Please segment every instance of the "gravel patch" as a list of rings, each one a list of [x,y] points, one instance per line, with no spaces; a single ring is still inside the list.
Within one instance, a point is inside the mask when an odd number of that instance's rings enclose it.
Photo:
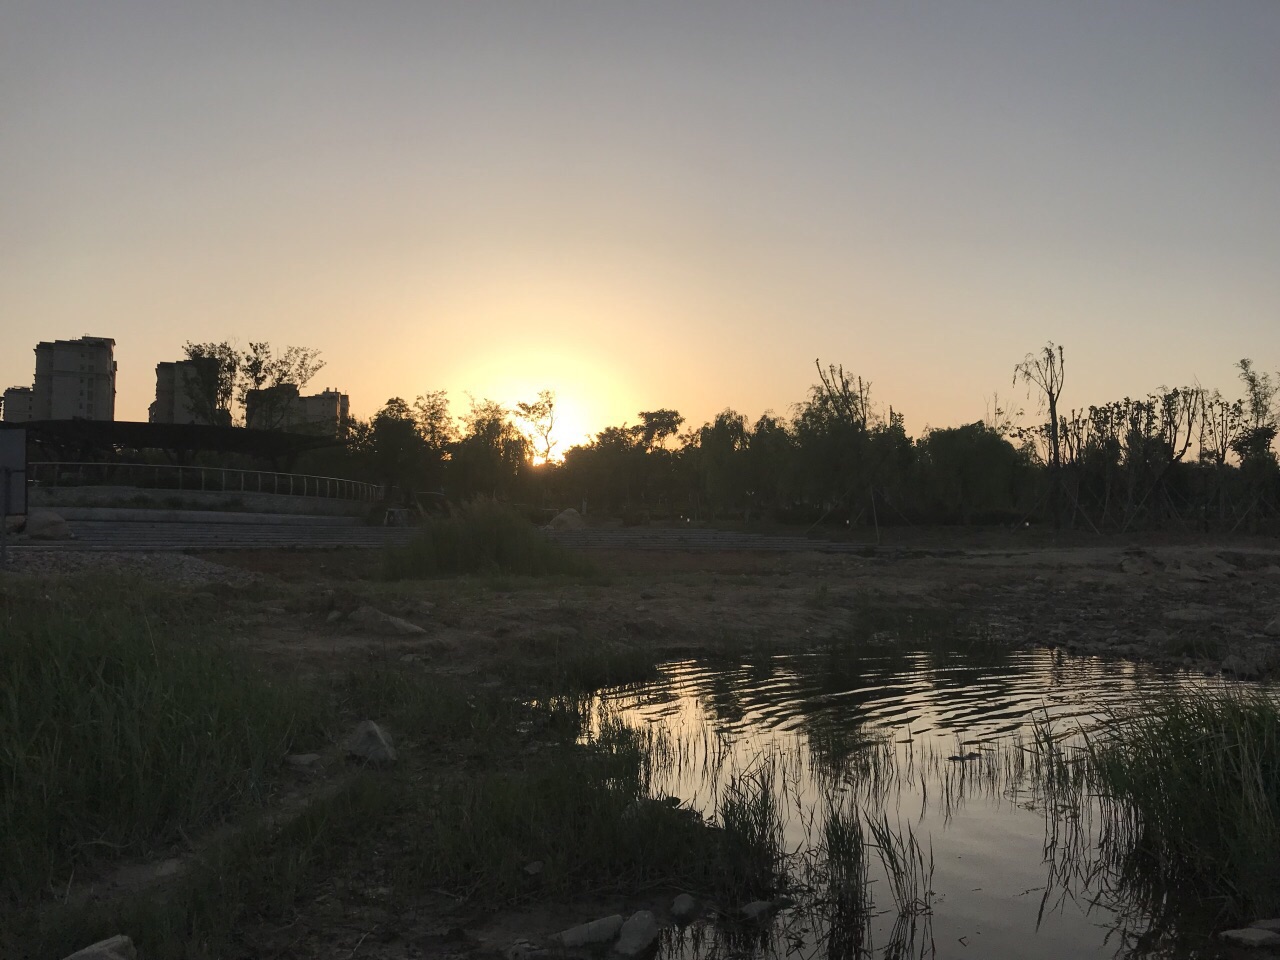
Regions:
[[[111,552],[42,549],[42,550],[10,550],[4,572],[38,576],[61,575],[88,572],[124,573],[181,584],[196,585],[215,583],[227,583],[238,585],[261,582],[264,578],[261,574],[225,566],[206,559],[179,553]]]

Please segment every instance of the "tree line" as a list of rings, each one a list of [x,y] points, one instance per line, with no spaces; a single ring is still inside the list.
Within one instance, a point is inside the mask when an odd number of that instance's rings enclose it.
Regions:
[[[412,402],[392,397],[369,421],[353,421],[345,449],[313,454],[330,469],[384,484],[395,498],[428,491],[454,503],[478,496],[498,498],[544,512],[569,507],[626,521],[754,521],[839,526],[1044,522],[1103,531],[1155,525],[1256,529],[1280,517],[1280,472],[1275,451],[1280,377],[1261,372],[1248,358],[1238,363],[1239,398],[1194,384],[1079,408],[1061,409],[1067,353],[1052,343],[1014,366],[1013,385],[1024,387],[1037,412],[1032,426],[1019,426],[1021,411],[995,399],[983,421],[908,435],[902,415],[873,394],[871,382],[836,365],[815,363],[817,380],[786,416],[767,411],[753,421],[729,408],[697,427],[668,407],[638,412],[636,422],[610,426],[555,459],[555,397],[551,391],[510,408],[488,399],[471,399],[469,409],[455,418],[443,390],[420,395]]]

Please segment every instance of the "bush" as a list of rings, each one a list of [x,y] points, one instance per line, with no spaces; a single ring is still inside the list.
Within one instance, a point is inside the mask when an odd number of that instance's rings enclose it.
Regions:
[[[546,539],[539,530],[508,507],[489,501],[477,501],[465,507],[457,517],[427,521],[408,545],[388,547],[384,555],[383,574],[389,580],[426,578],[470,574],[545,576],[555,574],[591,575],[595,569],[584,557]]]

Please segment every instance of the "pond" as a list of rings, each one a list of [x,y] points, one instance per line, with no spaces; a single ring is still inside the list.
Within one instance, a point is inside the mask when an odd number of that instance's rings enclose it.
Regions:
[[[835,649],[819,653],[764,657],[748,663],[690,661],[666,664],[658,681],[602,693],[602,713],[651,731],[662,761],[654,765],[652,792],[675,797],[712,821],[731,784],[766,781],[775,795],[785,849],[791,855],[794,903],[778,907],[770,922],[748,926],[704,920],[663,940],[662,955],[670,958],[788,956],[1029,958],[1214,956],[1205,917],[1190,915],[1128,874],[1107,813],[1092,803],[1065,808],[1044,786],[1046,769],[1037,763],[1036,738],[1069,742],[1106,711],[1158,691],[1221,683],[1136,664],[1070,657],[1059,651],[945,653]],[[842,816],[861,824],[857,870],[865,871],[865,895],[838,883],[828,850],[838,848]],[[721,904],[724,915],[742,906]]]

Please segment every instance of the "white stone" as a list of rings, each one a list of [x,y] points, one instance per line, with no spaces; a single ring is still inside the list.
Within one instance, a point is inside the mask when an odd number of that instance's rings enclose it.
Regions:
[[[131,939],[123,935],[118,935],[89,946],[68,956],[65,960],[137,960],[137,955],[135,947]]]
[[[631,915],[622,926],[617,944],[613,947],[616,954],[627,957],[636,957],[644,955],[654,947],[659,936],[660,928],[653,913],[647,910],[641,910]]]
[[[612,915],[567,929],[551,938],[564,947],[573,948],[594,944],[605,943],[613,939],[622,927],[624,919],[619,915]]]
[[[547,951],[540,948],[527,939],[520,939],[511,944],[505,952],[506,960],[534,960],[546,955]]]
[[[586,528],[587,524],[575,508],[568,508],[551,520],[547,527],[554,530],[577,530]]]
[[[72,539],[74,535],[66,521],[62,516],[52,511],[44,510],[37,510],[29,513],[24,531],[27,536],[33,539],[52,540]]]
[[[759,900],[748,903],[741,908],[741,914],[748,919],[756,920],[766,916],[777,909],[777,905],[772,901]]]
[[[697,900],[687,893],[682,893],[674,899],[671,908],[671,914],[678,924],[684,925],[692,921],[699,914],[699,906]]]
[[[1218,934],[1220,938],[1241,946],[1254,947],[1265,947],[1280,946],[1280,934],[1268,930],[1256,928],[1244,928],[1223,931]]]
[[[1219,619],[1220,614],[1212,608],[1197,606],[1171,609],[1164,612],[1164,618],[1171,621],[1189,623],[1208,623]]]
[[[349,615],[348,621],[381,633],[404,636],[426,634],[425,629],[404,619],[392,616],[369,605],[362,605]]]
[[[394,763],[397,757],[389,734],[375,722],[366,720],[358,724],[346,741],[345,748],[348,756],[376,765],[389,765]]]

